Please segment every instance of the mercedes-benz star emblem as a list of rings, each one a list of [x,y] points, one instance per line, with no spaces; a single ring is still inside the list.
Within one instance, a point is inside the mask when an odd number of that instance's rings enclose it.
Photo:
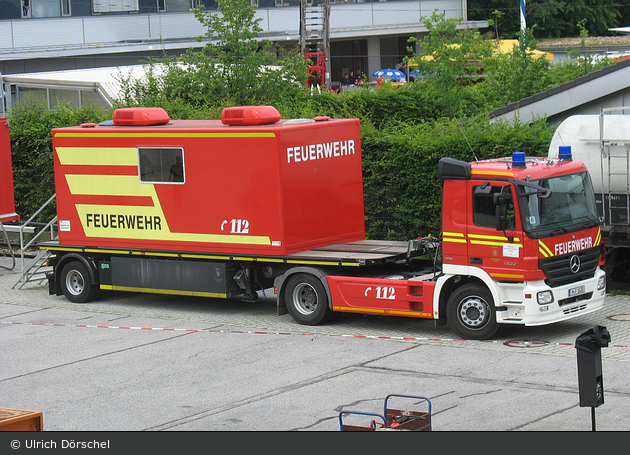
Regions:
[[[569,265],[572,272],[573,273],[577,273],[580,269],[581,264],[580,261],[579,257],[577,255],[573,255],[570,259]]]

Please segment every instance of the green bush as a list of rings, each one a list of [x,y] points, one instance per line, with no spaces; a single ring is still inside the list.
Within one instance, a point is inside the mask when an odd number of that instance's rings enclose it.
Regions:
[[[551,134],[543,118],[528,125],[501,123],[490,124],[488,120],[445,120],[415,124],[401,124],[381,130],[372,127],[364,128],[362,135],[366,229],[367,238],[404,240],[431,235],[439,235],[442,205],[441,196],[442,183],[437,177],[437,162],[443,157],[450,157],[467,161],[471,161],[509,156],[516,151],[522,151],[528,156],[546,156]]]
[[[54,110],[47,110],[46,105],[26,103],[19,103],[11,112],[9,117],[16,211],[24,221],[29,218],[55,193],[54,170],[52,148],[52,128],[71,126],[89,122],[99,122],[105,119],[111,119],[111,112],[89,106],[77,108],[66,105],[60,105]],[[40,222],[48,222],[56,215],[56,207],[54,203],[41,212],[35,221]]]

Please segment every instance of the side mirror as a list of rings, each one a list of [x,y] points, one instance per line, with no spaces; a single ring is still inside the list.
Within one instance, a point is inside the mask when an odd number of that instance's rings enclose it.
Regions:
[[[506,196],[501,193],[495,193],[493,197],[494,202],[495,206],[495,211],[496,229],[500,231],[505,231],[507,228],[507,209]]]

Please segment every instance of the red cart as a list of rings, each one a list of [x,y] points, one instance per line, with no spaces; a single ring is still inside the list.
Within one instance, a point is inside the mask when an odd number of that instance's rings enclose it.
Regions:
[[[341,431],[367,431],[390,430],[425,431],[431,431],[431,409],[432,405],[430,399],[424,397],[393,394],[389,394],[384,401],[384,411],[382,415],[377,413],[353,411],[343,411],[339,413],[339,421]],[[394,398],[399,399],[409,399],[418,400],[413,406],[421,406],[426,411],[412,410],[403,410],[390,407],[390,400]],[[344,418],[350,415],[361,415],[375,417],[379,420],[373,419],[368,426],[364,426],[352,425],[344,423]]]

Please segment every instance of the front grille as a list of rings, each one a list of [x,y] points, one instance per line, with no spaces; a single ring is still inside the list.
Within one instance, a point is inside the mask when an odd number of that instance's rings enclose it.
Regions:
[[[572,283],[593,277],[597,268],[601,251],[599,246],[577,252],[549,258],[539,259],[539,267],[546,275],[545,283],[551,287],[556,287]],[[570,260],[576,254],[580,261],[580,269],[577,273],[573,273],[570,268]]]
[[[588,305],[584,304],[579,306],[567,309],[564,309],[563,312],[566,315],[582,311],[586,309]]]

